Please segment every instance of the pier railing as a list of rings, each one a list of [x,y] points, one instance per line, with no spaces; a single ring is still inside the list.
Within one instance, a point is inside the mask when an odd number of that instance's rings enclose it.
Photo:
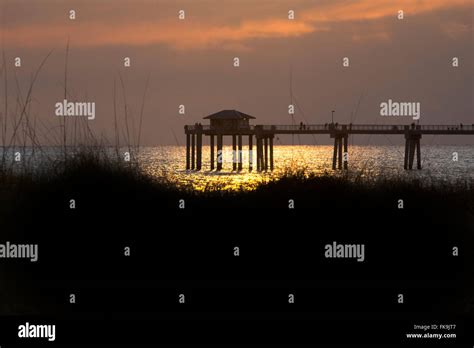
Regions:
[[[379,131],[396,130],[412,129],[421,130],[440,130],[438,131],[447,130],[474,130],[474,125],[415,125],[414,127],[410,125],[383,125],[359,124],[355,125],[347,124],[331,124],[308,125],[304,124],[300,125],[264,125],[262,130],[268,131],[272,130],[281,131],[289,131],[312,130],[369,130],[374,131],[381,130]]]
[[[310,125],[306,124],[290,125],[270,125],[252,126],[254,125],[238,128],[222,128],[212,127],[209,125],[187,125],[186,129],[191,132],[199,130],[206,132],[207,131],[245,130],[248,131],[255,131],[257,127],[266,132],[271,131],[277,132],[281,131],[285,132],[320,131],[344,130],[349,131],[384,131],[382,132],[391,131],[415,130],[426,131],[474,131],[474,125],[464,125],[460,124],[456,125],[386,125],[360,124],[355,125],[349,124],[328,124],[322,124]]]

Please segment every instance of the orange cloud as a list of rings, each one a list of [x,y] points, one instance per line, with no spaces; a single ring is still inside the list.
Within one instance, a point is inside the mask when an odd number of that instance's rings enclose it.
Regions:
[[[63,25],[52,25],[40,28],[24,27],[4,32],[8,44],[18,44],[24,46],[38,46],[62,44],[69,34],[75,46],[131,45],[167,44],[179,49],[192,48],[204,48],[217,46],[225,42],[234,44],[253,39],[278,38],[304,35],[316,31],[315,27],[309,23],[284,20],[265,20],[261,21],[244,21],[239,26],[201,25],[172,22],[158,24],[154,23],[135,23],[115,25],[97,23],[72,25],[68,28]]]
[[[381,0],[339,1],[335,0],[324,5],[297,10],[295,20],[287,20],[285,12],[279,11],[278,18],[270,17],[259,19],[247,19],[232,25],[226,23],[224,18],[215,19],[211,16],[202,21],[197,18],[180,22],[177,18],[155,21],[139,21],[139,15],[133,20],[122,18],[105,17],[88,22],[80,21],[76,22],[26,25],[3,29],[3,35],[6,45],[24,46],[29,47],[62,45],[69,34],[73,46],[90,47],[112,45],[146,45],[163,44],[180,50],[191,49],[202,49],[216,47],[234,50],[248,49],[247,42],[254,39],[264,39],[297,37],[318,31],[329,30],[331,24],[346,21],[369,21],[391,16],[396,18],[398,10],[404,10],[406,17],[450,7],[472,5],[471,0],[397,0]],[[372,35],[376,39],[387,39],[389,34],[385,33]],[[363,38],[357,33],[353,33],[353,40],[359,40]],[[457,31],[456,28],[449,31]]]
[[[406,17],[412,16],[427,12],[449,8],[463,6],[472,6],[472,0],[421,0],[417,1],[411,0],[399,0],[395,1],[391,0],[360,0],[358,1],[348,1],[344,3],[338,3],[334,2],[322,7],[313,8],[302,14],[303,20],[314,22],[335,22],[365,20],[373,20],[385,17],[391,17],[396,18],[399,10],[403,10]]]

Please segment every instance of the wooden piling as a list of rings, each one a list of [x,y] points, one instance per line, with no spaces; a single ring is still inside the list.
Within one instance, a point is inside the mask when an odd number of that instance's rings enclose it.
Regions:
[[[410,143],[409,136],[407,135],[405,135],[405,148],[404,165],[404,169],[407,170],[408,168],[409,153],[410,147]]]
[[[334,143],[333,158],[333,162],[332,169],[335,170],[336,168],[337,157],[338,147],[338,139],[335,135],[334,139]]]
[[[190,133],[186,134],[186,170],[189,170],[190,168]]]
[[[195,139],[196,135],[194,134],[192,134],[191,145],[191,169],[194,170],[195,168],[195,152],[196,148],[195,143]]]
[[[265,137],[264,140],[264,170],[267,171],[268,169],[268,137]]]
[[[339,154],[338,159],[338,169],[342,169],[342,137],[339,137],[338,144],[338,150]]]
[[[251,135],[249,135],[248,151],[249,159],[249,172],[251,172],[253,168],[253,148],[252,150],[253,144],[252,145],[253,140],[253,136]]]
[[[236,152],[236,135],[232,135],[232,157],[233,167],[233,171],[236,171],[237,167],[237,162],[236,164],[237,159]]]
[[[416,141],[416,147],[417,155],[416,153],[417,159],[417,169],[420,170],[421,168],[421,147],[420,140],[419,137]]]
[[[273,147],[273,136],[271,136],[270,138],[269,136],[270,158],[270,170],[273,171],[274,169],[274,164]]]
[[[223,136],[224,135],[221,134],[217,135],[217,171],[221,171],[222,170],[223,154],[222,152],[223,148]]]
[[[345,157],[344,160],[344,169],[347,170],[348,168],[348,135],[345,135],[343,139],[344,141],[344,151],[343,156]]]
[[[238,136],[238,171],[241,171],[242,169],[242,136],[240,133]]]
[[[215,160],[214,151],[214,135],[210,135],[210,169],[211,171],[214,170],[215,166],[215,163],[214,158]]]
[[[255,140],[256,150],[256,159],[257,171],[260,171],[260,164],[259,159],[260,161],[259,150],[259,138],[260,137],[256,136],[256,142]]]
[[[196,156],[197,161],[196,168],[197,171],[201,170],[202,164],[202,138],[203,136],[201,132],[200,131],[197,135],[197,152]]]
[[[260,140],[258,136],[255,139],[255,145],[257,148],[255,150],[256,155],[257,159],[257,172],[261,171],[260,170]]]
[[[261,137],[257,137],[257,169],[260,173],[263,169],[263,158],[262,143],[262,139]]]
[[[409,157],[409,169],[411,170],[413,169],[413,165],[415,152],[415,146],[414,142],[415,142],[413,138],[410,138],[409,142],[410,142],[409,148],[410,146]]]

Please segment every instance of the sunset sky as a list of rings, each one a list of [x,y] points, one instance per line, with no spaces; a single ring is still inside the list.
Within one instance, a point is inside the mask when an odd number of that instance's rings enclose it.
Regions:
[[[262,0],[130,1],[120,0],[54,1],[0,0],[1,42],[8,64],[9,108],[13,113],[18,92],[14,76],[15,72],[24,96],[32,74],[50,50],[54,50],[42,70],[35,86],[32,110],[46,125],[55,126],[54,103],[63,100],[65,49],[69,37],[68,88],[71,100],[96,102],[96,119],[89,121],[96,132],[111,136],[113,129],[113,85],[121,73],[125,86],[127,103],[137,125],[146,80],[149,75],[149,89],[146,96],[142,142],[148,145],[176,143],[173,132],[183,144],[183,125],[202,121],[202,117],[222,109],[237,109],[257,117],[256,124],[291,124],[287,111],[290,100],[290,70],[293,76],[293,93],[298,105],[295,121],[313,124],[329,122],[332,109],[338,122],[390,124],[411,123],[407,118],[385,118],[380,116],[380,103],[389,100],[421,103],[421,124],[474,123],[473,84],[473,0]],[[447,139],[439,142],[474,143],[471,139]],[[13,68],[14,57],[22,57],[22,68]],[[123,67],[123,57],[131,57],[131,68]],[[186,106],[186,115],[177,114],[180,103]],[[233,57],[240,57],[240,68],[233,67]],[[342,67],[343,56],[350,59],[350,67]],[[452,68],[452,57],[458,57],[460,66]],[[69,20],[69,10],[76,10],[76,20]],[[288,10],[295,10],[295,20],[288,20]],[[123,100],[119,100],[119,116],[123,119]],[[185,21],[178,18],[179,10],[185,10]],[[404,11],[404,20],[397,19],[399,9]],[[3,86],[0,108],[4,109]],[[351,117],[361,99],[357,115]]]

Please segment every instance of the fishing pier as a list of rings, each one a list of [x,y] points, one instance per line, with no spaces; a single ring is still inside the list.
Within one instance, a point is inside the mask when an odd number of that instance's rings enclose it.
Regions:
[[[223,110],[203,118],[211,121],[209,125],[198,124],[185,126],[186,142],[186,169],[199,171],[202,167],[202,145],[203,136],[209,136],[210,152],[210,169],[220,171],[223,163],[222,154],[224,136],[232,137],[233,171],[239,171],[243,170],[242,151],[244,137],[248,137],[249,164],[249,171],[253,170],[253,143],[255,139],[257,171],[263,171],[274,170],[274,136],[283,134],[296,135],[315,134],[328,135],[334,139],[333,159],[332,164],[332,169],[348,169],[348,138],[350,134],[381,135],[403,135],[405,139],[404,169],[412,170],[416,158],[416,168],[421,170],[421,141],[422,135],[474,135],[474,125],[414,125],[362,125],[333,123],[309,125],[304,124],[296,125],[251,125],[250,121],[256,117],[234,110]]]

